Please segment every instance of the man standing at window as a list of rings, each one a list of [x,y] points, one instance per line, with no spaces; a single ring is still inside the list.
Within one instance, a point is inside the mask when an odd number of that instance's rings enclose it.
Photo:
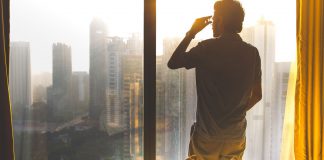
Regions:
[[[169,60],[168,65],[169,69],[176,69],[184,67],[187,69],[196,68],[196,80],[198,103],[197,105],[196,122],[191,129],[191,135],[189,147],[189,158],[201,160],[241,160],[245,147],[246,112],[262,99],[261,78],[261,66],[260,57],[257,49],[253,46],[244,42],[241,38],[238,33],[241,32],[245,13],[240,3],[235,0],[219,0],[214,5],[214,15],[211,22],[209,20],[211,16],[196,19],[196,20]],[[188,52],[186,50],[189,44],[196,34],[206,27],[206,26],[212,22],[214,38],[202,41]]]

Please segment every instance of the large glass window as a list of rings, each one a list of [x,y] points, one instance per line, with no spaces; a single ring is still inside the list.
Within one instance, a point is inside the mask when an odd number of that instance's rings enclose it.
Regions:
[[[15,155],[17,160],[100,160],[143,159],[143,43],[143,0],[87,0],[83,1],[73,0],[11,0],[10,75],[9,79],[11,100],[13,112],[13,118]]]
[[[86,1],[68,0],[11,0],[11,14],[10,73],[9,77],[11,104],[12,102],[16,160],[55,160],[59,160],[143,159],[143,109],[144,105],[143,96],[143,1],[123,0],[90,0]],[[262,77],[263,99],[247,113],[247,143],[244,159],[253,159],[278,160],[280,155],[282,128],[290,63],[295,53],[295,1],[289,0],[280,1],[260,0],[241,0],[246,14],[243,30],[240,34],[243,40],[257,47],[261,57],[263,73]],[[156,160],[181,160],[187,157],[190,127],[194,121],[197,102],[195,76],[195,70],[169,70],[166,65],[171,55],[196,18],[213,14],[214,1],[174,0],[157,0],[156,83]],[[189,49],[204,39],[212,38],[211,26],[207,26],[191,43]]]
[[[259,159],[268,160],[276,160],[280,159],[280,151],[281,145],[287,86],[290,68],[290,63],[293,59],[296,52],[295,49],[295,1],[289,0],[280,1],[260,0],[240,0],[245,10],[245,18],[243,26],[243,30],[240,34],[243,40],[253,45],[258,48],[261,59],[262,67],[262,79],[263,99],[250,110],[247,113],[246,147],[244,155],[244,159],[249,160]],[[167,63],[173,52],[187,32],[196,18],[211,15],[213,14],[213,6],[215,1],[201,0],[203,1],[185,0],[157,0],[157,63],[156,95],[157,105],[157,135],[156,148],[157,152],[156,159],[161,160],[167,159],[178,160],[185,159],[187,156],[191,125],[195,122],[195,114],[197,102],[195,78],[195,69],[187,70],[183,69],[171,70],[167,68]],[[191,43],[189,49],[204,39],[212,38],[212,30],[210,25],[205,28]]]

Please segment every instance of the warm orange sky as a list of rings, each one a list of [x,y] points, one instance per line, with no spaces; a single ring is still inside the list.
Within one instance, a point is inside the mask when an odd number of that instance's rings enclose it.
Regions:
[[[64,42],[72,46],[73,70],[88,70],[89,46],[89,25],[93,17],[99,17],[106,22],[110,36],[116,36],[128,37],[134,32],[142,33],[143,29],[143,0],[11,0],[11,41],[29,41],[31,44],[32,68],[33,72],[51,71],[52,55],[51,47],[53,42]],[[260,17],[273,21],[276,26],[276,49],[277,59],[289,59],[295,52],[295,0],[241,0],[243,7],[245,8],[246,16],[244,25],[249,26],[255,24]],[[157,54],[161,54],[162,43],[161,39],[164,37],[182,37],[187,32],[195,18],[212,14],[214,1],[208,0],[157,0],[157,21],[158,47]],[[200,39],[210,38],[212,36],[211,27],[207,28],[196,37]]]

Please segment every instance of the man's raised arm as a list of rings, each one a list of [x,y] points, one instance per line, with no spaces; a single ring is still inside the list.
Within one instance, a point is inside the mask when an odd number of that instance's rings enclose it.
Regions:
[[[185,55],[186,50],[188,47],[191,41],[195,36],[198,32],[199,32],[209,24],[212,23],[208,20],[212,17],[210,16],[206,16],[208,17],[204,17],[196,19],[190,30],[187,33],[185,37],[181,42],[172,55],[167,65],[171,69],[177,69],[185,66],[186,62]]]

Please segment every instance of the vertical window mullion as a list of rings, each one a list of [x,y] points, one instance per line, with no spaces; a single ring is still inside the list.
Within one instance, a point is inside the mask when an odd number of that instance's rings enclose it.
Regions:
[[[155,160],[156,154],[156,96],[155,98],[156,92],[156,0],[144,0],[144,160]]]

